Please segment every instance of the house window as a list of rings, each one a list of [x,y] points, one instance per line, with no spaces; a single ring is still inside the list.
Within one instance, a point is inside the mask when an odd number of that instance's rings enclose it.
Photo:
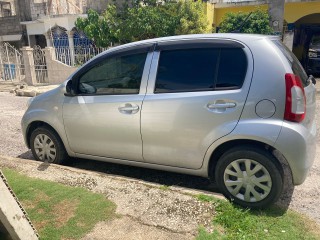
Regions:
[[[15,12],[13,8],[13,1],[0,1],[0,17],[9,17],[15,15]]]

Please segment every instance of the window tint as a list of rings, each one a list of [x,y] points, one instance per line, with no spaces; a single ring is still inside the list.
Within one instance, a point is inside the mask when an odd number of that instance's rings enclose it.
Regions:
[[[272,42],[274,42],[274,43],[281,51],[284,55],[288,61],[291,66],[293,73],[298,76],[301,80],[303,85],[306,86],[308,85],[308,77],[303,68],[301,64],[294,54],[280,41],[278,40]]]
[[[183,50],[176,50],[162,51],[161,54],[158,69],[155,92],[157,93],[186,91],[209,90],[213,89],[215,68],[216,68],[219,53],[219,49],[191,49],[187,50],[181,49]]]
[[[234,89],[235,88],[241,88],[246,74],[247,68],[247,59],[245,54],[243,50],[239,48],[234,49],[221,49],[221,52],[219,66],[219,70],[216,85],[216,89],[222,88],[226,88],[224,89],[230,88]]]
[[[142,76],[147,53],[142,53],[133,55],[117,56],[111,57],[106,59],[92,68],[87,72],[80,77],[79,84],[79,92],[81,93],[94,94],[92,93],[101,94],[135,94],[139,93],[139,90]]]
[[[241,48],[203,48],[201,49],[186,49],[162,51],[160,57],[156,82],[155,93],[179,92],[184,91],[206,91],[224,89],[232,89],[241,88],[244,80],[247,68],[247,59],[245,54]]]

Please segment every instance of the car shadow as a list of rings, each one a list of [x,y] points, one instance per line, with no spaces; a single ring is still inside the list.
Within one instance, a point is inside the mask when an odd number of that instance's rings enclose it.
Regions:
[[[216,184],[206,178],[195,176],[177,173],[163,171],[131,166],[85,159],[72,158],[62,164],[66,166],[108,175],[123,177],[148,183],[163,185],[168,187],[173,186],[180,187],[191,190],[197,190],[205,194],[216,193],[221,194]],[[263,211],[265,215],[272,216],[280,216],[286,213],[289,207],[293,193],[294,187],[290,180],[290,173],[285,173],[284,185],[284,190],[279,200],[272,206]],[[50,165],[50,163],[43,162],[37,168],[38,171],[45,171]],[[18,156],[20,158],[35,160],[29,151]],[[261,214],[261,211],[253,210],[252,209],[251,214]]]
[[[143,168],[111,163],[97,161],[84,159],[72,159],[67,162],[64,165],[80,169],[92,171],[110,175],[119,176],[141,181],[158,184],[170,187],[171,186],[178,186],[187,189],[200,191],[204,194],[208,194],[212,193],[221,194],[216,184],[208,179],[201,177],[183,174],[150,169]],[[284,186],[283,191],[278,201],[273,205],[261,210],[249,210],[252,215],[259,215],[263,214],[267,216],[274,217],[281,216],[286,213],[290,205],[294,189],[292,182],[292,177],[291,172],[287,166],[283,166],[284,170]]]
[[[145,182],[154,183],[166,186],[177,186],[185,188],[194,189],[200,190],[208,192],[215,192],[219,193],[218,188],[208,179],[201,177],[194,176],[183,174],[176,173],[137,167],[118,164],[102,162],[98,161],[83,159],[72,159],[68,161],[63,165],[106,174],[116,176],[124,177]]]

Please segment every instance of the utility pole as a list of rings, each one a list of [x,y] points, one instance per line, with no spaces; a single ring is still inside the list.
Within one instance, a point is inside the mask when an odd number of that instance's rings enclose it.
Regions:
[[[269,5],[268,11],[270,18],[270,22],[269,24],[276,34],[282,36],[283,32],[284,11],[285,0],[268,0],[268,7]]]

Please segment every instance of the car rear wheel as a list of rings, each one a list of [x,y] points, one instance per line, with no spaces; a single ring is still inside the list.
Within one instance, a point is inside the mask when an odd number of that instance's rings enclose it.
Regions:
[[[243,146],[231,149],[221,156],[216,166],[215,175],[216,181],[222,193],[229,199],[235,203],[248,208],[262,208],[270,205],[276,201],[280,197],[283,186],[283,181],[280,166],[277,162],[277,160],[271,153],[264,149],[248,146]]]
[[[30,142],[31,149],[33,154],[36,159],[36,160],[46,162],[58,164],[67,159],[68,157],[67,153],[62,142],[59,137],[55,132],[48,128],[44,127],[39,127],[34,130],[31,135]]]

